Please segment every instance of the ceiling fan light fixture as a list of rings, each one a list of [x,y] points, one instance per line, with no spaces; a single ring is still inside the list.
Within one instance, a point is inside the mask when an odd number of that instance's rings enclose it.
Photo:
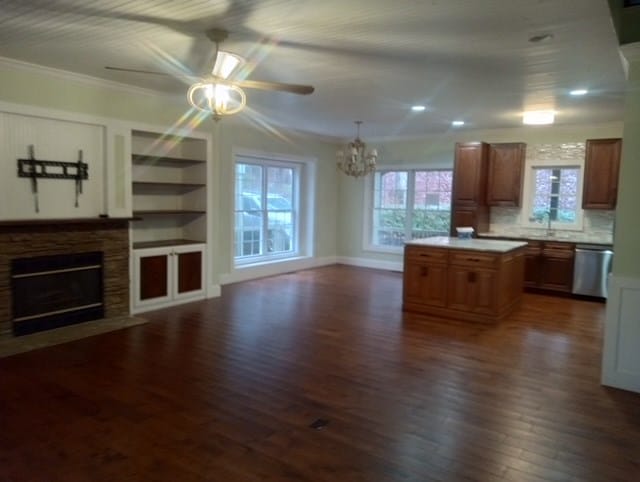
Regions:
[[[226,80],[238,67],[244,63],[244,59],[237,55],[224,51],[218,51],[212,72],[212,75]]]
[[[235,114],[241,111],[246,105],[246,95],[242,89],[234,85],[215,82],[194,83],[189,89],[187,95],[189,103],[195,108],[203,112],[211,114],[216,121],[223,116]]]

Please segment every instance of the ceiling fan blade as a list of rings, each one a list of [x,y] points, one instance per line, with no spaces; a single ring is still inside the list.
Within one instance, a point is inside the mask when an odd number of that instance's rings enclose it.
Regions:
[[[103,67],[108,70],[136,73],[148,74],[165,76],[169,75],[169,74],[165,72],[153,71],[120,67],[108,66]]]
[[[303,95],[308,95],[314,92],[314,87],[309,85],[290,84],[284,83],[266,81],[244,80],[233,80],[231,83],[240,87],[274,91],[280,91]]]

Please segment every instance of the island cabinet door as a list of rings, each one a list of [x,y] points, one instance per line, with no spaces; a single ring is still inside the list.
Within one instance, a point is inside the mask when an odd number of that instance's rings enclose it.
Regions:
[[[489,270],[472,269],[455,266],[451,266],[449,273],[449,286],[448,295],[449,307],[457,310],[491,314],[496,312],[496,284],[497,276],[495,271]]]
[[[407,302],[435,306],[446,306],[446,295],[447,287],[446,278],[447,274],[446,265],[429,264],[421,263],[411,263],[404,266],[404,300]]]

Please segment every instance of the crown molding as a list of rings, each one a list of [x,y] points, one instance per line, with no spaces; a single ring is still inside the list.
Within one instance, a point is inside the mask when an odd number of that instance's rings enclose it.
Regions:
[[[632,63],[640,62],[640,42],[633,42],[635,43],[625,44],[620,46],[619,51],[623,66],[626,78],[628,79],[629,71],[629,65]]]
[[[18,71],[41,75],[45,75],[63,80],[82,84],[95,87],[108,88],[139,95],[156,96],[161,95],[170,98],[178,98],[179,96],[170,94],[162,91],[139,87],[78,73],[40,65],[6,57],[0,57],[0,68],[4,68],[9,70]]]

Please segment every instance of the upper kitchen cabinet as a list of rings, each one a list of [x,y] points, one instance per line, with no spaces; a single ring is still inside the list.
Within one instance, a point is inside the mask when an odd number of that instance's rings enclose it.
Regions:
[[[526,148],[526,144],[522,143],[500,143],[498,144],[490,144],[489,149],[487,188],[487,204],[491,206],[520,207],[521,203]]]
[[[477,142],[471,143],[456,143],[455,154],[453,181],[453,204],[457,206],[466,206],[473,207],[486,204],[486,181],[489,145],[485,143]]]
[[[455,156],[454,165],[451,228],[451,234],[456,236],[456,227],[473,227],[476,232],[483,232],[489,229],[489,209],[486,203],[486,193],[487,171],[489,152],[489,145],[485,143],[475,142],[471,143],[457,143],[455,147]]]
[[[616,205],[618,180],[622,140],[618,138],[611,139],[592,139],[586,141],[586,150],[582,205],[583,209],[614,209]]]

